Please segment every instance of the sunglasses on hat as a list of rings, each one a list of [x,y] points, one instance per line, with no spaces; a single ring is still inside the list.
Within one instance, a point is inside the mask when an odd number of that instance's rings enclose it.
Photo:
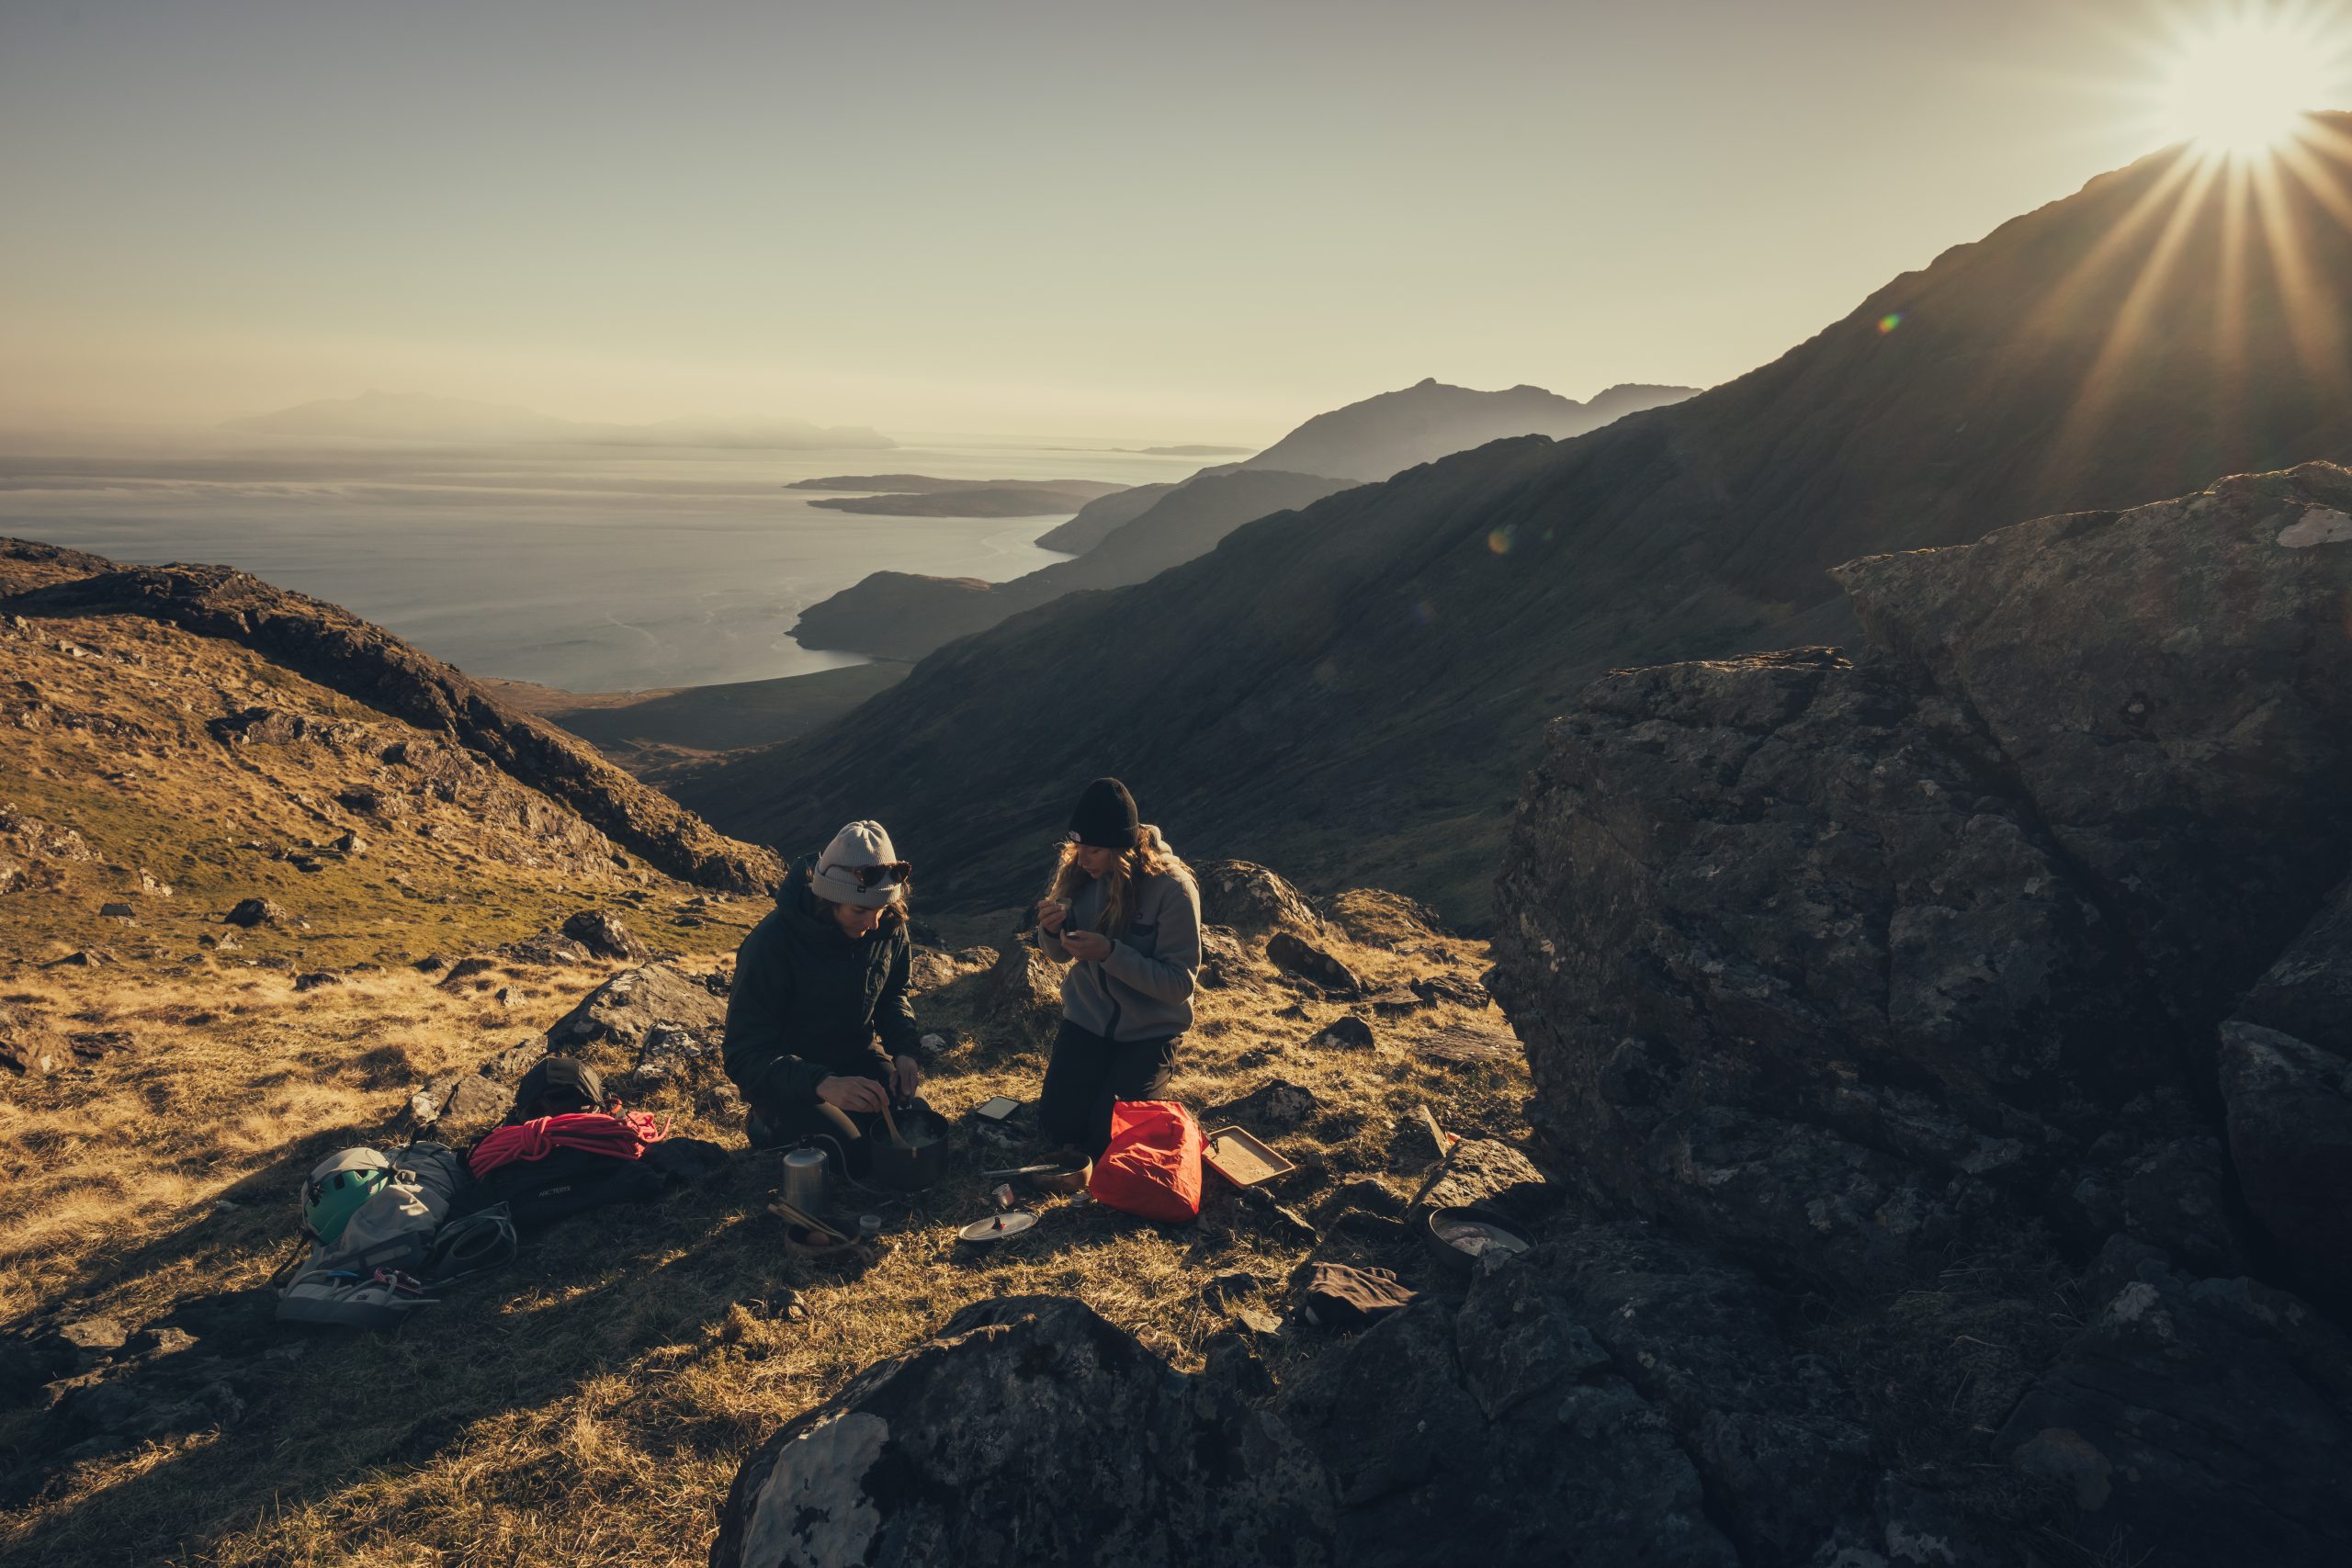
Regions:
[[[869,890],[881,886],[910,886],[912,867],[910,862],[896,862],[860,865],[833,864],[823,868],[827,874],[840,874],[854,881],[861,889]]]

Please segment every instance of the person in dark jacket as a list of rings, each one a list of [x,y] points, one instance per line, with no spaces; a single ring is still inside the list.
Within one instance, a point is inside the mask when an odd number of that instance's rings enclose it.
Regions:
[[[1135,801],[1121,781],[1103,777],[1087,786],[1075,809],[1046,898],[1037,906],[1036,946],[1049,960],[1069,965],[1063,981],[1064,1015],[1040,1091],[1039,1129],[1051,1141],[1099,1156],[1108,1144],[1114,1101],[1161,1099],[1183,1035],[1193,1022],[1193,998],[1201,964],[1200,899],[1194,878],[1155,826],[1141,823]]]
[[[770,1147],[821,1132],[849,1142],[859,1137],[891,1100],[911,1099],[919,1085],[917,1026],[909,993],[911,944],[904,903],[912,868],[899,858],[881,826],[862,820],[843,828],[822,852],[794,863],[773,910],[741,945],[728,1010],[723,1066],[751,1104],[746,1129],[755,1147]]]

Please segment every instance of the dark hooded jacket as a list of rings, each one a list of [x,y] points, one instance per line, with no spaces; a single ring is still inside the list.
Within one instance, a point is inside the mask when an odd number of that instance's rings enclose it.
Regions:
[[[724,1066],[729,1077],[752,1101],[788,1103],[813,1099],[818,1084],[830,1076],[861,1076],[888,1083],[894,1055],[917,1054],[918,1033],[909,992],[911,942],[901,910],[889,908],[873,934],[854,941],[843,932],[810,885],[815,855],[794,863],[773,911],[747,936],[739,952],[727,1017]]]

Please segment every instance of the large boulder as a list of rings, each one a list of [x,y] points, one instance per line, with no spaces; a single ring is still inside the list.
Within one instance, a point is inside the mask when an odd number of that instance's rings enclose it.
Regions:
[[[617,913],[605,909],[585,909],[575,912],[563,921],[561,934],[582,946],[592,956],[628,962],[642,962],[650,956],[650,951],[628,929]]]
[[[2314,1276],[2340,1288],[2352,1279],[2352,1061],[2290,1035],[2240,1021],[2222,1026],[2221,1080],[2230,1145],[2245,1203],[2260,1224]]]
[[[709,979],[668,963],[653,963],[618,973],[596,987],[548,1031],[551,1049],[578,1056],[603,1045],[631,1054],[643,1046],[650,1031],[663,1023],[673,1024],[713,1037],[722,1036],[727,1003],[725,993],[714,988]],[[626,1071],[633,1060],[617,1064]],[[608,1064],[600,1060],[596,1064],[602,1071]]]
[[[1331,1467],[1341,1491],[1340,1539],[1347,1561],[1362,1564],[1539,1561],[1727,1565],[1742,1562],[1802,1562],[1869,1514],[1877,1469],[1846,1390],[1782,1337],[1788,1307],[1750,1276],[1636,1225],[1581,1228],[1478,1272],[1459,1308],[1430,1296],[1317,1359],[1285,1385],[1275,1408]]]
[[[2175,1070],[2169,1038],[2126,979],[2119,943],[1962,711],[1945,699],[1917,697],[1895,674],[1819,651],[1623,672],[1604,679],[1549,734],[1545,761],[1530,781],[1499,887],[1497,987],[1527,1047],[1545,1129],[1600,1202],[1666,1221],[1783,1277],[1900,1280],[1936,1261],[1996,1190],[2041,1185],[2036,1168],[2070,1133],[2086,1145],[2130,1088]]]
[[[953,1562],[969,1568],[1054,1562],[1121,1562],[1166,1568],[1211,1562],[1306,1565],[1333,1563],[1333,1502],[1323,1469],[1278,1420],[1246,1408],[1213,1383],[1183,1377],[1080,1302],[1058,1297],[1018,1297],[980,1303],[957,1314],[936,1337],[861,1373],[837,1394],[789,1423],[744,1461],[727,1497],[711,1568],[824,1568],[854,1562],[880,1568]]]
[[[2052,517],[1996,531],[1966,548],[1867,558],[1836,571],[1873,645],[1903,660],[1967,708],[2053,839],[2129,935],[2147,984],[2185,1015],[2213,1021],[2272,964],[2344,871],[2352,834],[2352,471],[2320,462],[2285,472],[2226,479],[2204,493],[2130,510]]]
[[[2252,1265],[2300,1281],[2329,1275],[2347,1254],[2352,923],[2344,884],[2352,837],[2352,473],[2317,465],[2132,511],[2041,519],[1959,549],[1859,560],[1838,572],[1873,646],[1859,663],[1822,649],[1611,674],[1555,726],[1523,798],[1499,887],[1495,988],[1524,1043],[1541,1099],[1532,1111],[1566,1175],[1602,1213],[1637,1215],[1832,1303],[1848,1336],[1916,1366],[1958,1346],[1902,1304],[1982,1277],[2026,1300],[2099,1257],[2138,1259],[2139,1278],[2075,1285],[2106,1309],[2015,1407],[1996,1453],[2068,1499],[2041,1524],[2097,1555],[2177,1562],[2339,1562],[2351,1537],[2346,1344],[2301,1300],[2240,1276]],[[1978,1442],[1956,1393],[1901,1429],[1907,1450]],[[1738,1542],[1745,1561],[1803,1561],[1822,1513]],[[1611,1348],[1605,1299],[1560,1286]],[[1879,1517],[1821,1537],[1875,1553]],[[1778,1461],[1739,1484],[1762,1498],[1792,1467]],[[1917,1476],[1875,1486],[1880,1515]],[[2239,1231],[2248,1213],[2270,1233],[2263,1247]],[[1709,1472],[1711,1500],[1732,1495],[1728,1472]],[[1724,1362],[1685,1386],[1720,1386]]]
[[[1483,1206],[1524,1218],[1540,1215],[1558,1207],[1565,1194],[1540,1168],[1512,1145],[1487,1137],[1461,1137],[1428,1176],[1411,1201],[1415,1218],[1424,1212],[1452,1207]]]
[[[2295,1568],[2341,1564],[2352,1548],[2352,1342],[2299,1299],[2248,1280],[2190,1280],[2146,1259],[2028,1393],[1997,1436],[1996,1452],[2029,1474],[2064,1490],[2079,1512],[2078,1539],[2116,1560],[2182,1564],[2253,1563]]]
[[[1327,940],[1328,929],[1320,914],[1285,880],[1266,867],[1247,861],[1218,861],[1194,867],[1204,922],[1226,926],[1246,936],[1263,936],[1280,929],[1301,932],[1313,940]]]
[[[583,1059],[599,1071],[611,1092],[634,1104],[689,1111],[721,1123],[741,1113],[741,1097],[724,1073],[723,1052],[727,1002],[725,981],[718,976],[694,974],[668,962],[655,962],[620,972],[600,985],[548,1031],[548,1049]]]
[[[2238,1018],[2314,1043],[2338,1055],[2352,1054],[2352,881],[2336,888],[2324,907],[2238,1004]]]
[[[1860,667],[1822,650],[1615,673],[1552,729],[1523,802],[1498,895],[1498,986],[1527,1045],[1549,1134],[1579,1154],[1593,1195],[1618,1209],[1669,1220],[1777,1275],[1840,1287],[1907,1279],[2030,1215],[2052,1221],[2086,1248],[2116,1224],[2212,1268],[2234,1257],[2225,1173],[2211,1152],[2214,1028],[2306,926],[2352,855],[2351,541],[2332,522],[2352,500],[2352,474],[2319,464],[2132,511],[2041,519],[1961,548],[1860,560],[1838,572],[1878,651]]]
[[[65,1049],[42,1016],[31,1010],[10,1004],[0,1004],[0,1067],[19,1076],[47,1076],[65,1059]]]
[[[1331,994],[1351,998],[1360,996],[1365,987],[1347,964],[1326,946],[1304,939],[1291,930],[1278,930],[1266,941],[1266,957],[1278,968],[1304,979]]]

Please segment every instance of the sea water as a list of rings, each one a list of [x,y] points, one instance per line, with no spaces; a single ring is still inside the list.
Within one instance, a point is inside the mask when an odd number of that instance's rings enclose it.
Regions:
[[[795,479],[842,474],[916,473],[955,478],[1089,479],[1132,484],[1183,479],[1198,463],[1103,448],[935,438],[886,451],[791,452],[559,446],[379,450],[270,448],[211,438],[108,451],[15,438],[0,450],[0,533],[87,550],[129,563],[218,562],[344,606],[472,674],[525,680],[575,692],[639,691],[778,677],[864,661],[858,656],[803,649],[787,635],[801,609],[880,570],[1004,581],[1067,558],[1033,542],[1069,515],[982,520],[865,516],[811,506],[824,493],[785,488]]]

